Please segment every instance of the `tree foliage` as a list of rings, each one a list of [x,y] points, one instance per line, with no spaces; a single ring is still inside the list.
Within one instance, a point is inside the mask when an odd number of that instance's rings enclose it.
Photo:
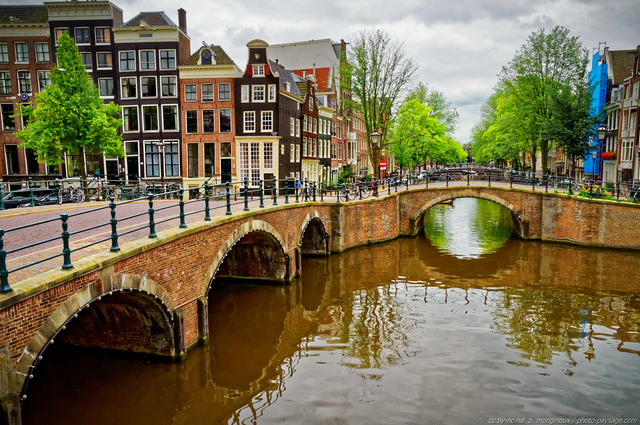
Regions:
[[[73,41],[68,35],[64,34],[58,40],[58,48],[57,52],[58,66],[54,66],[51,78],[51,84],[47,89],[36,95],[36,107],[31,103],[20,108],[19,114],[27,119],[28,125],[16,133],[17,137],[23,140],[22,147],[32,149],[36,154],[39,162],[54,165],[64,162],[64,154],[79,152],[82,176],[86,178],[84,151],[103,152],[110,157],[123,157],[124,153],[121,138],[118,133],[118,128],[123,124],[119,118],[120,107],[111,102],[106,106],[99,96],[98,88],[92,85],[91,79],[82,63],[78,50]]]
[[[346,106],[353,116],[363,119],[371,164],[378,164],[381,151],[386,146],[389,135],[389,131],[397,110],[398,104],[407,90],[417,70],[417,65],[414,59],[409,57],[404,50],[403,44],[392,40],[388,34],[380,29],[370,31],[362,31],[354,35],[349,45],[346,60],[341,61],[340,71],[342,88],[345,92],[353,94],[345,99]],[[374,149],[370,135],[375,131],[380,134],[380,150]],[[377,174],[379,168],[374,167]]]
[[[430,115],[445,125],[446,131],[451,136],[456,130],[459,117],[459,113],[446,98],[443,93],[434,89],[430,89],[427,84],[420,82],[408,95],[406,100],[416,99],[430,108]]]

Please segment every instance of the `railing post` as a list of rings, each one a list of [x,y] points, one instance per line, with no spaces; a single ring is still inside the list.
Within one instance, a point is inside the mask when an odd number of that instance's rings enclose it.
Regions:
[[[110,205],[109,203],[111,218],[111,228],[112,232],[111,237],[112,241],[112,245],[109,252],[116,252],[120,251],[120,247],[118,245],[117,222],[116,217],[115,219],[116,213],[116,205],[114,197],[110,197]]]
[[[154,195],[153,193],[148,196],[149,202],[149,207],[148,211],[149,215],[149,227],[150,229],[149,238],[156,238],[157,236],[155,231],[154,212],[153,203]]]
[[[261,178],[259,181],[259,199],[260,203],[259,204],[259,208],[264,208],[263,186],[263,181]]]
[[[275,177],[273,179],[272,185],[273,203],[274,206],[277,206],[277,181]]]
[[[107,200],[106,195],[105,197],[104,183],[104,179],[100,179],[100,194],[102,195],[99,197],[103,199],[97,199],[100,200]]]
[[[616,185],[616,190],[617,194],[616,198],[618,202],[620,199],[619,200],[620,194],[620,186],[619,181]]]
[[[136,180],[137,184],[137,189],[136,198],[140,198],[141,197],[140,184],[140,179],[139,176]]]
[[[0,210],[5,210],[4,202],[3,198],[4,198],[3,184],[4,183],[0,182]]]
[[[324,187],[322,180],[320,183],[320,202],[324,202],[323,196],[324,194]]]
[[[34,201],[33,184],[32,179],[30,176],[28,180],[28,185],[30,193],[30,207],[34,207],[35,205]]]
[[[406,181],[407,182],[406,186],[406,190],[409,190],[409,186],[410,174],[407,174]]]
[[[209,192],[209,187],[208,183],[205,183],[205,214],[204,221],[209,221],[211,220],[210,213],[210,208],[209,201],[210,203]]]
[[[593,196],[593,180],[590,180],[589,185],[589,198],[592,198]]]
[[[573,183],[573,179],[569,178],[569,195],[573,195],[573,187],[572,189]]]
[[[470,174],[468,164],[467,165],[467,186],[471,185],[470,184]]]
[[[491,172],[489,169],[488,176],[488,186],[491,187]]]
[[[359,200],[363,200],[362,191],[362,183],[356,183],[358,186]]]
[[[68,218],[68,214],[61,214],[62,225],[63,253],[63,262],[62,269],[65,270],[73,268],[70,257],[71,253],[69,245],[69,239],[68,224],[67,222]]]
[[[8,283],[8,277],[9,273],[6,267],[6,252],[3,247],[4,241],[3,243],[4,230],[0,228],[0,293],[7,293],[13,291]]]
[[[244,211],[249,211],[248,202],[248,179],[246,176],[244,179]]]
[[[548,193],[549,175],[548,174],[545,181],[545,193]]]
[[[387,179],[388,195],[392,194],[391,193],[391,189],[390,182],[391,181],[388,177]],[[428,189],[428,186],[427,187]]]
[[[446,173],[446,187],[450,186],[449,185],[449,171],[447,168]]]
[[[378,197],[379,196],[378,189],[378,183],[379,183],[376,179],[374,182],[375,186],[374,187],[374,191],[375,197]]]
[[[285,204],[289,204],[289,184],[290,180],[291,179],[287,178],[285,180]]]
[[[510,181],[510,187],[512,190],[513,186],[513,175],[510,171],[509,175]]]
[[[226,215],[232,215],[231,209],[230,196],[230,183],[228,182],[226,182],[226,207],[227,207],[226,211]]]
[[[532,178],[531,176],[532,186],[532,190],[535,191],[535,181],[536,177],[535,176],[535,172],[532,172]]]
[[[395,189],[396,194],[398,191],[398,186],[400,182],[399,177],[400,176],[396,176],[394,180],[395,180],[395,185],[394,183]]]
[[[304,185],[304,202],[308,202],[309,200],[309,193],[308,178],[305,178]]]
[[[184,198],[183,200],[184,192],[184,188],[180,188],[179,190],[180,200],[179,199],[180,223],[179,228],[187,228],[186,221],[185,223],[184,202]]]
[[[295,202],[298,203],[299,201],[299,189],[301,188],[300,180],[296,178],[294,185],[295,187]],[[300,184],[300,188],[298,186],[297,188],[298,184]]]

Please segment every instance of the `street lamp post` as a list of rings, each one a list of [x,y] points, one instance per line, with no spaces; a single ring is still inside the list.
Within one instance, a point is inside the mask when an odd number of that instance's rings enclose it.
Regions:
[[[593,152],[592,153],[593,165],[592,180],[596,181],[595,180],[595,160],[597,156],[597,152],[595,151]]]
[[[158,151],[160,159],[160,179],[161,185],[163,188],[162,190],[164,191],[164,183],[163,179],[164,175],[163,168],[164,168],[163,163],[164,150],[165,142],[159,141],[155,142],[153,142],[154,145],[158,147]]]
[[[603,145],[604,140],[605,140],[608,129],[604,124],[601,124],[596,131],[599,142],[599,150],[600,154],[599,167],[599,174],[601,174],[602,173],[601,168],[602,155]],[[603,179],[602,177],[601,180]]]
[[[374,151],[374,156],[373,154],[374,162],[373,166],[374,168],[374,178],[378,178],[380,174],[378,156],[378,152],[380,135],[375,129],[370,135]]]

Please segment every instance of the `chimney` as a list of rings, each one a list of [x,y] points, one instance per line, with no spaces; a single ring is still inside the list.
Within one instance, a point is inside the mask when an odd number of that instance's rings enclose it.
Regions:
[[[187,27],[186,12],[183,8],[179,8],[178,11],[179,27],[186,36],[187,33]]]

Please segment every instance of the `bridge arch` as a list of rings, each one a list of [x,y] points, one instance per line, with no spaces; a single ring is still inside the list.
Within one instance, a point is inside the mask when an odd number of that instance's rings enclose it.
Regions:
[[[448,192],[444,193],[429,200],[422,205],[411,219],[412,227],[411,234],[415,236],[423,227],[425,214],[427,210],[441,202],[449,200],[453,200],[459,198],[474,198],[487,200],[493,202],[506,208],[510,211],[514,227],[517,233],[521,236],[528,236],[528,221],[523,218],[523,212],[509,201],[490,192],[471,190],[459,190],[461,191]]]
[[[326,230],[326,226],[317,212],[313,211],[308,213],[303,220],[303,224],[301,228],[299,243],[301,254],[306,255],[329,255],[329,235]]]
[[[175,307],[170,295],[158,284],[146,276],[130,274],[112,274],[95,281],[70,296],[53,312],[36,333],[19,358],[15,368],[22,391],[20,397],[25,399],[29,381],[34,377],[34,373],[47,348],[57,340],[78,345],[85,345],[110,349],[121,349],[124,345],[128,351],[162,356],[175,357],[176,347],[172,314]],[[123,314],[127,321],[121,321],[113,314]],[[102,331],[102,339],[95,339],[97,329]],[[105,320],[110,321],[112,330],[102,324]],[[118,325],[127,322],[127,330]],[[131,345],[133,340],[137,340],[137,344]],[[141,330],[147,338],[140,335]],[[119,336],[109,341],[115,335]],[[66,328],[71,324],[71,329]]]
[[[221,245],[205,275],[203,285],[203,293],[207,294],[216,276],[222,275],[228,278],[253,279],[283,282],[290,280],[290,258],[285,249],[286,244],[277,230],[269,222],[250,219],[234,230]]]

